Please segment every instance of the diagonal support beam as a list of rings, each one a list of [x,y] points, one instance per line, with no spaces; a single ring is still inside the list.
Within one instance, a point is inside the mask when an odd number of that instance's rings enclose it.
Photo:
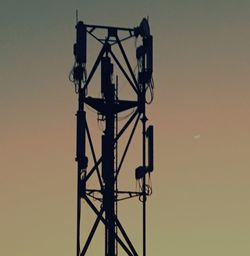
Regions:
[[[129,256],[137,256],[137,254],[135,255],[130,251],[126,245],[120,238],[116,233],[115,236],[115,237],[117,241],[126,252]],[[99,215],[99,211],[98,210],[95,206],[87,196],[84,196],[84,198],[90,207],[96,214],[97,216]],[[107,224],[106,219],[104,219],[101,215],[100,220],[104,223],[105,227]]]
[[[94,172],[98,167],[99,165],[102,161],[102,157],[101,156],[92,168],[88,173],[85,178],[85,182],[87,182],[90,177],[91,177]]]
[[[123,236],[125,240],[129,246],[131,250],[132,251],[134,256],[138,256],[138,254],[135,249],[127,234],[126,233],[126,232],[118,219],[116,215],[115,218],[115,220],[117,225]]]
[[[138,109],[137,109],[130,118],[127,122],[122,128],[117,135],[114,141],[114,143],[116,143],[122,135],[132,122],[138,113]],[[88,173],[85,178],[85,182],[89,181],[88,180],[92,175],[102,161],[102,157],[100,157],[97,162],[96,162],[92,168]]]
[[[96,36],[91,32],[93,32],[95,28],[93,28],[88,31],[87,32],[94,38],[102,44],[105,44],[101,41],[103,40],[101,40]]]
[[[129,119],[127,122],[122,128],[117,135],[114,141],[114,143],[116,143],[122,135],[132,122],[138,113],[138,109],[136,109],[136,110],[133,114]]]
[[[135,132],[137,126],[140,118],[140,114],[139,114],[136,120],[132,130],[129,138],[127,143],[123,154],[120,162],[118,167],[115,179],[116,181],[119,174],[121,168],[125,158],[128,151],[128,149],[129,147]]]
[[[136,86],[138,90],[138,85],[137,80],[135,76],[131,66],[128,59],[124,49],[118,36],[117,34],[116,36],[117,42],[122,54],[125,61],[132,77],[134,82],[136,85]]]
[[[131,86],[138,95],[138,91],[135,84],[132,82],[129,76],[126,72],[124,68],[123,68],[121,64],[115,55],[110,48],[110,51],[109,51],[112,57],[115,61],[116,63],[119,67],[123,74],[126,78],[128,82],[129,82]],[[137,85],[137,82],[136,83]]]
[[[92,78],[100,62],[102,57],[107,49],[107,46],[104,44],[96,60],[96,62],[95,62],[89,75],[84,86],[85,89],[87,89],[88,85]]]
[[[83,249],[80,255],[80,256],[84,256],[86,253],[88,249],[94,235],[100,221],[102,217],[104,210],[104,208],[101,208],[100,212],[99,212],[94,224],[88,237],[85,244]]]
[[[92,158],[93,156],[94,163],[96,167],[98,178],[100,184],[101,190],[103,189],[103,185],[101,177],[99,168],[98,166],[96,157],[93,144],[92,141],[90,133],[87,122],[86,123],[86,128],[87,136],[89,141],[90,147],[92,154]]]
[[[122,42],[131,38],[135,36],[131,34],[132,35],[130,35],[119,40],[121,42]],[[116,42],[115,42],[111,44],[112,46],[116,44],[117,44],[117,39]]]

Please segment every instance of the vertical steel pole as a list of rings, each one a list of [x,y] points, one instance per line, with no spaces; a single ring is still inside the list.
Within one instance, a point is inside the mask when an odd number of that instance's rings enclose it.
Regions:
[[[114,150],[115,116],[114,108],[115,100],[115,89],[113,83],[112,85],[111,76],[113,72],[113,67],[108,57],[104,57],[103,60],[104,65],[102,65],[102,88],[106,103],[106,108],[105,115],[106,125],[105,130],[102,141],[102,154],[103,158],[102,165],[102,171],[103,179],[105,184],[103,198],[106,219],[105,236],[106,245],[105,246],[106,249],[105,256],[115,256],[115,181],[114,165],[115,157]]]
[[[76,115],[77,117],[77,136],[76,140],[77,150],[76,154],[77,166],[77,239],[76,252],[76,256],[79,256],[80,254],[80,226],[81,210],[81,206],[80,187],[80,179],[81,165],[79,160],[81,156],[80,155],[80,146],[81,148],[80,141],[80,135],[81,131],[80,126],[79,114],[81,110],[82,106],[81,101],[81,94],[79,90],[78,106],[78,110]],[[81,85],[81,84],[79,81],[79,89]]]
[[[73,70],[73,78],[76,85],[77,81],[77,85],[79,94],[78,101],[77,122],[76,147],[77,174],[77,228],[76,255],[79,256],[80,254],[80,229],[81,207],[81,198],[84,192],[85,188],[85,183],[83,175],[86,174],[87,163],[86,152],[86,142],[85,138],[86,122],[86,114],[84,110],[84,104],[85,92],[82,88],[83,77],[85,72],[86,56],[86,32],[87,34],[86,28],[83,22],[77,22],[76,27],[76,42],[74,45],[73,51],[75,56],[75,64]]]
[[[84,108],[84,99],[85,95],[84,91],[81,87],[81,83],[79,80],[79,96],[78,101],[77,122],[77,136],[76,140],[77,148],[76,158],[77,162],[77,246],[76,251],[78,256],[80,255],[80,232],[81,210],[81,196],[85,189],[85,186],[84,181],[82,176],[84,171],[86,171],[87,160],[86,159],[86,140],[85,136],[86,124],[85,126],[86,118]]]
[[[116,189],[115,198],[115,214],[118,219],[118,206],[117,197],[118,185],[118,181],[119,180],[115,179],[115,191]],[[115,145],[115,177],[118,173],[118,140]],[[118,77],[116,74],[115,92],[115,102],[119,101],[118,100]],[[115,137],[117,136],[118,132],[118,115],[116,112],[115,117]],[[116,240],[115,245],[115,255],[118,255],[118,244]],[[115,232],[117,235],[118,229],[117,224],[115,227]]]
[[[107,249],[108,249],[107,256],[115,256],[115,217],[114,219],[115,212],[115,208],[114,185],[114,121],[114,117],[113,108],[110,106],[106,115],[106,119],[105,142],[105,149],[107,152],[106,156],[103,160],[107,177],[107,181],[105,185],[105,189],[104,196],[106,214],[108,230],[107,231],[107,240],[108,244]]]
[[[146,114],[146,108],[145,104],[146,98],[146,85],[145,81],[143,81],[142,86],[143,111],[142,116],[142,159],[143,169],[146,170],[146,123],[147,119]],[[146,202],[147,198],[146,193],[146,176],[145,178],[146,173],[146,171],[143,177],[143,256],[146,256]],[[145,55],[143,58],[142,68],[143,70],[142,71],[145,75]]]

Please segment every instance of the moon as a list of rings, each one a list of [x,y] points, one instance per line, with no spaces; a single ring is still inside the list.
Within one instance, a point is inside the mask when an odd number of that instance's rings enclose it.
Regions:
[[[197,134],[192,137],[196,140],[197,140],[201,138],[201,135],[199,134]]]

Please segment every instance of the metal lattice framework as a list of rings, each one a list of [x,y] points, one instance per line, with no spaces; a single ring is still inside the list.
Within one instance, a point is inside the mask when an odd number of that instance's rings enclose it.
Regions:
[[[76,42],[74,46],[75,63],[71,73],[70,80],[74,83],[78,97],[77,124],[77,150],[76,154],[77,170],[77,256],[86,255],[90,244],[100,223],[104,224],[105,232],[105,256],[113,256],[118,255],[119,246],[128,256],[139,255],[118,217],[118,201],[135,197],[139,197],[142,204],[143,242],[143,256],[146,256],[146,199],[152,193],[147,179],[153,170],[153,126],[147,126],[146,107],[146,94],[148,90],[153,96],[152,63],[152,38],[147,20],[143,19],[139,27],[126,28],[83,24],[80,20],[76,26]],[[142,150],[141,165],[135,169],[135,177],[141,185],[138,191],[121,191],[118,187],[119,175],[135,132],[138,127],[139,121],[141,121],[142,133]],[[101,139],[102,145],[100,158],[96,154],[88,123],[86,111],[87,105],[97,112],[105,126]],[[121,100],[118,96],[119,86],[113,83],[113,72],[114,66],[112,62],[118,67],[132,89],[137,100]],[[81,219],[81,209],[83,199],[97,217],[82,247],[81,243]],[[134,37],[142,37],[142,45],[136,49],[136,56],[139,66],[137,76],[135,75],[122,42]],[[101,44],[101,49],[88,77],[86,71],[87,39],[89,35]],[[88,89],[99,65],[101,68],[101,98],[96,98],[88,94]],[[118,127],[118,116],[121,112],[134,109],[133,113],[122,127]],[[118,142],[129,127],[130,131],[124,150],[118,158]],[[97,174],[99,186],[94,189],[89,187],[90,179],[93,174]],[[117,46],[125,64],[125,68],[112,49],[113,45]],[[89,146],[93,161],[93,166],[88,166],[88,158],[85,146]],[[106,36],[104,39],[98,36],[98,31],[106,32]],[[100,203],[98,208],[93,202],[93,198],[97,199]],[[119,36],[122,31],[123,36]]]

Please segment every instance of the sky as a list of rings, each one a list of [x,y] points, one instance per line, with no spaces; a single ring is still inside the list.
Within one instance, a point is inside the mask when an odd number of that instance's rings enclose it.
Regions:
[[[250,74],[250,2],[245,0],[209,0],[175,0],[99,1],[95,0],[59,1],[23,1],[11,0],[2,2],[0,12],[0,118],[1,122],[0,145],[0,227],[0,255],[62,255],[75,255],[76,205],[75,121],[77,98],[67,76],[73,64],[72,46],[75,41],[75,10],[78,9],[80,19],[89,24],[101,24],[134,27],[138,25],[143,17],[149,16],[151,31],[154,37],[154,71],[155,93],[154,103],[147,107],[149,123],[155,125],[155,170],[152,176],[153,194],[148,200],[148,255],[195,256],[230,256],[250,254],[250,176],[249,172],[250,132]],[[136,246],[140,249],[140,214],[139,201],[121,204],[121,216]],[[99,233],[89,255],[101,255],[102,238]],[[93,44],[89,49],[90,61],[96,53]],[[86,223],[91,223],[92,218],[86,209]],[[129,159],[133,161],[134,152],[132,148]]]

